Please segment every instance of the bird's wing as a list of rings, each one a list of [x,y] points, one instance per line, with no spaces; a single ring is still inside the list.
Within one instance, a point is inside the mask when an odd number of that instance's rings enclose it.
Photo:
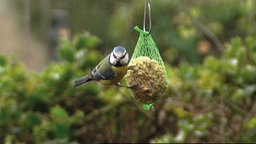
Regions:
[[[102,60],[93,70],[91,74],[91,78],[95,80],[102,80],[106,79],[105,80],[114,78],[115,74],[113,70],[111,65],[109,64],[108,59],[109,56],[108,56]]]

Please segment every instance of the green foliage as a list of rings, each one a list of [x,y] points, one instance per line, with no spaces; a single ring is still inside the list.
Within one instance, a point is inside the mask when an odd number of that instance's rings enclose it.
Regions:
[[[225,44],[226,51],[219,57],[207,56],[204,60],[202,64],[194,64],[184,63],[174,67],[166,66],[169,82],[169,86],[166,96],[158,101],[155,105],[155,110],[149,111],[144,110],[131,98],[131,94],[127,89],[114,87],[106,88],[94,83],[90,83],[77,89],[72,88],[74,79],[83,75],[90,71],[99,60],[99,53],[93,47],[97,46],[96,40],[91,48],[87,48],[87,43],[90,47],[91,45],[85,41],[94,41],[96,37],[87,35],[78,35],[72,41],[65,39],[61,41],[60,53],[62,61],[58,63],[53,63],[43,71],[38,73],[28,72],[20,62],[8,60],[3,55],[1,58],[2,63],[0,67],[1,78],[0,81],[0,128],[5,130],[0,132],[0,141],[7,143],[15,143],[19,142],[30,143],[52,142],[55,143],[82,143],[95,141],[100,142],[138,142],[142,141],[157,142],[246,142],[251,142],[255,140],[255,95],[256,91],[255,78],[255,72],[256,68],[255,63],[256,57],[255,50],[256,42],[253,37],[248,36],[245,40],[237,37]],[[61,50],[69,51],[62,56]],[[88,40],[91,36],[93,40]],[[73,57],[71,61],[69,56]]]
[[[252,129],[254,126],[255,100],[256,85],[255,84],[255,58],[254,47],[256,43],[253,37],[250,36],[244,39],[239,38],[235,38],[225,45],[226,46],[226,50],[221,57],[217,58],[210,56],[206,57],[202,65],[196,65],[192,66],[187,64],[183,64],[174,69],[169,75],[171,91],[169,93],[172,97],[172,101],[166,103],[164,107],[168,111],[172,112],[178,119],[178,124],[180,128],[176,135],[169,137],[170,142],[180,142],[217,141],[233,142],[236,141],[247,141],[251,142],[255,140],[254,135]],[[167,136],[165,135],[161,138],[154,139],[156,141],[165,142]],[[199,124],[195,121],[200,119]],[[235,128],[241,131],[234,131]]]
[[[0,141],[8,143],[12,143],[23,142],[28,143],[53,141],[51,142],[72,142],[71,133],[73,130],[74,125],[81,125],[83,115],[79,114],[82,110],[85,114],[96,108],[102,106],[103,101],[96,98],[99,92],[97,84],[75,90],[72,88],[74,78],[79,75],[81,76],[85,74],[80,67],[91,67],[87,65],[81,64],[80,61],[87,61],[91,59],[90,57],[83,57],[75,58],[78,54],[90,47],[93,54],[95,54],[93,48],[97,46],[100,41],[94,36],[87,35],[81,35],[80,40],[74,39],[74,42],[62,38],[59,53],[64,62],[53,63],[43,71],[39,73],[28,72],[23,65],[16,61],[9,61],[2,55],[0,59],[1,67],[0,65],[1,74],[0,85],[1,89],[0,94],[0,129],[6,131],[1,131],[0,136]],[[95,64],[97,59],[94,58]],[[86,109],[82,108],[86,105]],[[98,57],[98,54],[93,57]],[[87,53],[91,53],[89,50]]]

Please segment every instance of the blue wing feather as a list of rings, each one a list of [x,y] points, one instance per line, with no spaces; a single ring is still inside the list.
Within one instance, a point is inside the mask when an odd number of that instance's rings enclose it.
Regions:
[[[90,79],[99,80],[104,80],[113,79],[115,75],[114,71],[113,71],[112,67],[109,63],[108,61],[109,57],[109,55],[103,59],[93,70],[90,76],[92,78]]]

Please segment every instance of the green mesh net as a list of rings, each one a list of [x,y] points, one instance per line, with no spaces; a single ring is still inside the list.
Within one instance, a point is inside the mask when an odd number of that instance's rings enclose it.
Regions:
[[[151,35],[149,32],[141,30],[138,26],[135,26],[134,29],[140,33],[140,35],[136,45],[131,59],[134,59],[141,56],[145,56],[155,60],[159,63],[162,68],[162,69],[164,73],[165,78],[167,79],[167,74],[165,68],[164,63],[161,56],[156,44],[153,39]]]
[[[144,104],[143,108],[148,110],[153,107],[154,102],[156,102],[159,98],[165,94],[167,87],[167,74],[165,68],[164,63],[161,56],[156,44],[153,39],[150,33],[142,30],[137,26],[136,25],[134,29],[140,33],[140,35],[136,45],[129,65],[129,69],[127,73],[126,78],[128,85],[137,85],[132,89],[134,97],[134,98],[141,103]]]

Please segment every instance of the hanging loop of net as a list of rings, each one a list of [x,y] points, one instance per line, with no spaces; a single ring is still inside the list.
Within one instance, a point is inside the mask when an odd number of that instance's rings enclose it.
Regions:
[[[150,33],[152,28],[151,21],[151,7],[149,2],[147,1],[149,0],[145,0],[144,12],[143,27],[143,31],[146,32],[147,31],[146,28],[146,21],[147,9],[148,11],[148,16],[149,24],[149,28],[148,32]]]

